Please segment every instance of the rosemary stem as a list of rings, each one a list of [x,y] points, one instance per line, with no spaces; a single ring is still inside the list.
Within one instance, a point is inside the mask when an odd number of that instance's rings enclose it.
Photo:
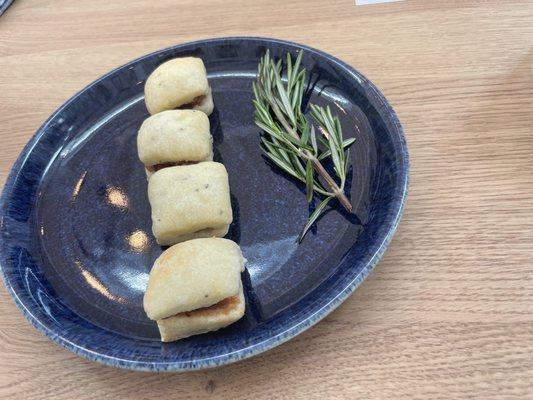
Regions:
[[[348,212],[350,213],[353,211],[353,207],[347,197],[337,184],[332,178],[317,158],[313,157],[311,161],[315,170],[324,180],[331,189],[334,195]]]

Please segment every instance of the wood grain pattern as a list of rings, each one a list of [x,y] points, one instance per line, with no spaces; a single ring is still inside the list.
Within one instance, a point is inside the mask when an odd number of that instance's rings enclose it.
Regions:
[[[358,68],[382,89],[399,114],[407,135],[412,161],[410,196],[397,236],[376,271],[340,308],[315,327],[281,347],[247,361],[209,371],[161,375],[117,370],[86,361],[56,346],[32,328],[20,314],[4,288],[0,289],[0,397],[8,399],[198,399],[202,398],[309,399],[449,399],[454,398],[519,399],[533,398],[533,1],[409,1],[369,6],[354,6],[353,0],[231,1],[67,0],[17,0],[0,20],[0,183],[4,182],[10,168],[25,143],[45,119],[71,95],[107,71],[145,53],[193,39],[231,35],[273,36],[303,43],[328,51]]]

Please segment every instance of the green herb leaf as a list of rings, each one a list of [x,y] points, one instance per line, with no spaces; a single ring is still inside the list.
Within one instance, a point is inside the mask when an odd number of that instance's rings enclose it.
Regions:
[[[355,141],[357,139],[353,138],[351,138],[343,141],[343,143],[342,147],[345,149],[346,149],[352,145]],[[320,160],[330,156],[331,154],[330,150],[326,150],[317,158]]]
[[[299,238],[299,242],[301,242],[308,231],[311,227],[317,220],[322,214],[325,210],[325,208],[331,199],[335,197],[331,196],[330,197],[326,197],[316,208],[309,218],[308,222],[305,225]]]
[[[315,154],[317,154],[318,150],[315,131],[314,126],[311,126],[310,133],[311,143]]]
[[[306,190],[307,200],[309,203],[312,201],[313,197],[314,175],[314,171],[312,163],[309,159],[306,165]]]

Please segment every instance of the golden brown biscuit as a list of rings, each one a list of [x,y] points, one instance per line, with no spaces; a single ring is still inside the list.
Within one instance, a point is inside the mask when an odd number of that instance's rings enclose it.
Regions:
[[[150,319],[158,320],[170,317],[177,314],[211,306],[229,297],[237,295],[241,284],[240,275],[244,267],[244,259],[238,245],[231,240],[219,238],[206,238],[192,240],[175,245],[164,251],[155,262],[150,274],[148,285],[144,297],[144,309]]]
[[[167,110],[171,110],[179,107],[192,108],[196,107],[209,114],[212,112],[212,97],[210,100],[210,92],[205,67],[201,59],[193,57],[184,57],[170,60],[157,67],[147,79],[144,88],[146,106],[151,115]]]
[[[209,120],[203,112],[192,110],[169,110],[154,115],[144,120],[137,137],[137,143],[139,158],[149,172],[156,172],[160,167],[212,160],[213,154]]]
[[[150,177],[148,185],[148,196],[152,211],[152,229],[157,242],[162,245],[171,245],[182,241],[200,237],[223,236],[227,233],[233,217],[231,208],[228,175],[224,165],[216,162],[207,161],[196,164],[171,167],[162,169],[156,172]]]

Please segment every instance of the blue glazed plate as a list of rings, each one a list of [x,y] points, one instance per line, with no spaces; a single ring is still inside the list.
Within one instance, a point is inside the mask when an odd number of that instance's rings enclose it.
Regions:
[[[0,16],[3,14],[12,3],[15,0],[0,0]]]
[[[181,371],[222,365],[255,355],[287,341],[319,321],[349,296],[379,261],[398,224],[407,192],[408,176],[408,155],[402,129],[394,111],[374,85],[348,65],[323,52],[289,42],[258,38],[219,38],[180,45],[142,57],[105,75],[69,100],[38,130],[17,160],[9,176],[0,202],[0,260],[5,284],[26,318],[38,329],[64,347],[84,357],[113,366],[149,371]],[[246,317],[226,329],[172,343],[160,343],[156,324],[146,318],[141,304],[151,265],[161,252],[152,235],[146,178],[136,150],[136,132],[148,114],[143,103],[143,82],[155,67],[170,58],[190,55],[204,59],[217,108],[210,118],[215,150],[215,159],[224,163],[229,172],[234,218],[228,237],[239,243],[249,263],[243,276],[247,305]],[[258,59],[268,48],[275,57],[304,50],[303,64],[311,75],[306,100],[331,107],[339,114],[346,137],[356,136],[347,188],[356,213],[347,216],[340,208],[333,208],[322,217],[300,246],[295,241],[309,213],[302,186],[272,167],[259,152],[259,129],[254,125],[251,84],[255,78]]]

